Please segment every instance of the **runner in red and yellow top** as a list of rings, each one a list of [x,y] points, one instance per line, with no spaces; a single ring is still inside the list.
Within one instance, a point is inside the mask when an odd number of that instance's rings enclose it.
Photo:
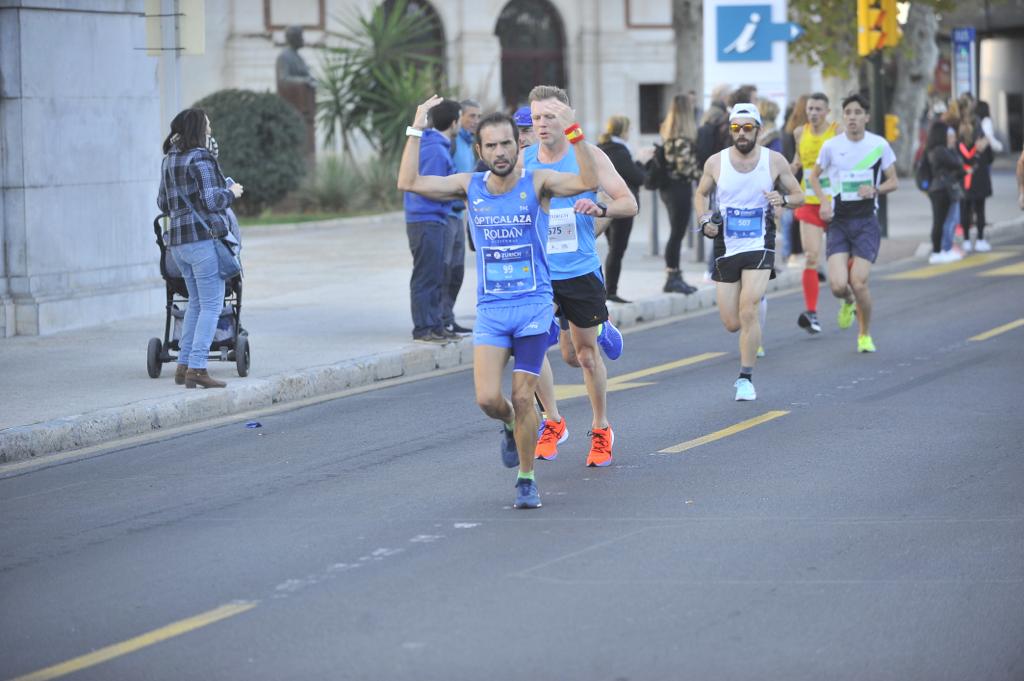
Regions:
[[[808,181],[808,176],[818,158],[822,145],[837,134],[837,123],[828,121],[829,103],[827,96],[820,92],[809,95],[806,106],[808,123],[794,131],[798,152],[792,164],[793,172],[803,167],[804,173],[802,182],[806,203],[794,210],[794,218],[799,220],[801,239],[805,255],[805,267],[802,280],[806,309],[798,318],[798,325],[812,334],[820,333],[821,327],[816,315],[819,292],[818,268],[826,225],[819,215],[820,204]]]

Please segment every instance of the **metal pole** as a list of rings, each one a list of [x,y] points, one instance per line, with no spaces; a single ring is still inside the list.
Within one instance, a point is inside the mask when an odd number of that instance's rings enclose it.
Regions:
[[[884,76],[882,70],[882,53],[876,50],[869,58],[870,67],[870,130],[883,137],[885,136],[885,117],[886,107],[884,97]],[[883,238],[888,237],[887,212],[887,202],[885,196],[878,196],[878,218]]]
[[[659,212],[660,204],[657,190],[650,190],[651,197],[650,202],[653,207],[651,211],[652,215],[650,231],[650,256],[659,256]]]

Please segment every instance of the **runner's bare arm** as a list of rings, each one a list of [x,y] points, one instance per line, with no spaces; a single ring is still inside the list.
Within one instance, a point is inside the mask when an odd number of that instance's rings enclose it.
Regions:
[[[809,183],[823,208],[827,205],[831,206],[831,196],[825,193],[820,182],[820,177],[823,171],[820,165],[816,163],[808,176]]]
[[[419,174],[420,136],[409,135],[400,162],[397,187],[402,191],[415,193],[433,201],[445,201],[465,198],[471,174],[464,173],[447,176],[424,176]],[[427,127],[427,112],[443,100],[436,95],[432,97],[418,107],[415,114],[412,127],[422,131]]]
[[[720,166],[720,154],[715,153],[705,162],[703,173],[699,181],[695,198],[695,206],[698,219],[698,229],[703,231],[706,237],[714,238],[717,234],[717,226],[712,223],[706,223],[711,213],[709,203],[710,194],[714,191]]]
[[[597,189],[599,179],[595,160],[594,147],[584,141],[579,141],[574,146],[580,174],[565,173],[552,171],[541,173],[535,172],[539,187],[538,196],[543,197],[547,196],[566,197]],[[556,123],[564,130],[575,123],[575,112],[567,105],[557,100],[549,100],[541,103],[542,113],[553,113]]]
[[[766,193],[766,198],[772,206],[781,206],[785,204],[788,207],[798,206],[804,203],[805,198],[800,186],[790,170],[788,163],[782,155],[777,152],[770,151],[770,160],[772,175],[776,178],[777,184],[781,184],[783,192],[773,191]]]
[[[579,199],[574,206],[575,212],[582,213],[596,217],[625,218],[635,216],[638,210],[636,199],[623,179],[618,173],[610,160],[603,151],[596,147],[591,149],[595,156],[600,188],[611,199],[607,204],[607,212],[603,215],[601,209],[591,199]],[[596,235],[604,231],[602,228]]]
[[[898,179],[895,164],[892,164],[883,171],[883,182],[878,186],[876,195],[881,194],[887,194],[895,191],[898,187]]]

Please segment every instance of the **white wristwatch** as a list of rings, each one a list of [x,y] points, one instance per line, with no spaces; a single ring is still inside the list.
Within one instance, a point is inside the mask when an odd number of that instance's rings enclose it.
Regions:
[[[406,127],[406,136],[422,137],[423,131],[418,129],[411,126]]]

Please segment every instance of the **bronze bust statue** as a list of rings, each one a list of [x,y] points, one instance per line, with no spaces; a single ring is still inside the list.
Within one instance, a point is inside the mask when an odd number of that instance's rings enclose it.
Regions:
[[[307,65],[297,50],[304,45],[301,26],[288,26],[285,32],[287,46],[280,53],[276,61],[276,77],[278,94],[292,105],[301,115],[306,125],[307,134],[306,149],[307,158],[312,164],[315,151],[315,94],[316,80],[311,74]]]

